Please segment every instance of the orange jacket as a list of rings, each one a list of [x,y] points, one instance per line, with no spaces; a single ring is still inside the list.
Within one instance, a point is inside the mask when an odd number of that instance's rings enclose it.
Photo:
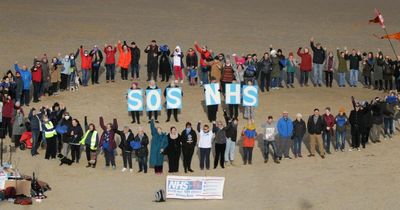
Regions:
[[[257,134],[255,130],[250,130],[246,129],[242,131],[243,143],[243,147],[254,147],[255,143],[255,139]],[[246,134],[249,134],[253,137],[250,137]]]
[[[129,47],[127,48],[128,50],[128,52],[125,52],[124,53],[121,42],[120,44],[119,42],[117,48],[118,46],[119,55],[118,66],[120,66],[122,68],[128,69],[129,66],[131,62],[131,51]]]

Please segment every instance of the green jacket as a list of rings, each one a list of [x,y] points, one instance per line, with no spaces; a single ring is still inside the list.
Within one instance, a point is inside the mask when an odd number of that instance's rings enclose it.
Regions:
[[[338,73],[346,73],[348,70],[347,64],[348,56],[346,53],[344,57],[342,57],[340,56],[340,52],[341,51],[337,50],[337,55],[339,63],[338,66]]]

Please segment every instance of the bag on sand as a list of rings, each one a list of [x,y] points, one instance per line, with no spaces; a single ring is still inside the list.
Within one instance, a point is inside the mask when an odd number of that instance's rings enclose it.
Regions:
[[[155,202],[165,202],[165,191],[161,189],[160,190],[156,192],[155,197]]]
[[[31,197],[21,196],[17,196],[15,200],[14,199],[14,204],[23,205],[32,205],[32,199]]]

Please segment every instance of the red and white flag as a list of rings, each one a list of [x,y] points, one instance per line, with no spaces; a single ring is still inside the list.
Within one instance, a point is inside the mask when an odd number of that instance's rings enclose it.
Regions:
[[[384,20],[384,19],[381,13],[376,9],[375,8],[376,17],[373,19],[369,20],[369,23],[379,23],[383,29],[384,27],[385,29]]]

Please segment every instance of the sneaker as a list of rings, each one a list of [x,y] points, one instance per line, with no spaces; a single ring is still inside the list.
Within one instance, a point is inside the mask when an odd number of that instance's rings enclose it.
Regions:
[[[129,169],[129,172],[132,173],[133,173],[133,169]]]
[[[120,171],[124,172],[128,169],[126,168],[124,168]]]
[[[116,168],[115,164],[114,166],[113,164],[112,169],[115,170]]]
[[[357,148],[357,151],[361,151],[361,149],[359,148]]]
[[[352,148],[349,148],[350,153],[352,150]]]
[[[185,81],[181,80],[181,84],[183,84],[183,82]]]

